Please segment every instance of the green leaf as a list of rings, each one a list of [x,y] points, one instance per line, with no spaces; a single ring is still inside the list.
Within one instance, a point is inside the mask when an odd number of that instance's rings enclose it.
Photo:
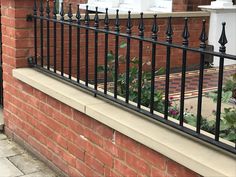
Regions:
[[[123,41],[123,43],[122,41],[119,47],[122,48],[126,48],[127,47],[127,43]]]
[[[107,60],[110,62],[114,60],[115,60],[114,55],[112,53],[108,53],[107,56]]]
[[[98,74],[100,72],[104,72],[105,68],[104,65],[101,65],[97,67]]]

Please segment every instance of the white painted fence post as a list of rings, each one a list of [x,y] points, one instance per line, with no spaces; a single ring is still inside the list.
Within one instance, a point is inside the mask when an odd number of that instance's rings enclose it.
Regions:
[[[209,11],[210,13],[210,19],[209,34],[209,38],[208,42],[209,44],[214,46],[214,51],[219,51],[219,46],[218,40],[219,40],[222,28],[222,22],[226,22],[226,34],[228,41],[226,45],[226,53],[229,54],[236,55],[236,5],[233,5],[232,0],[216,0],[211,3],[211,5],[207,6],[198,6],[204,11]],[[225,64],[226,65],[236,64],[236,61],[231,60],[227,60],[226,59]],[[218,66],[219,64],[219,60],[216,56],[214,59],[214,66]]]

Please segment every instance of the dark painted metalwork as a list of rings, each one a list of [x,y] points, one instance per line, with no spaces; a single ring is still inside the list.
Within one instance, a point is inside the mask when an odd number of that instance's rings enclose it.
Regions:
[[[167,46],[167,50],[166,63],[166,74],[165,91],[165,101],[164,114],[164,118],[167,119],[168,119],[169,105],[169,89],[170,73],[170,59],[171,51],[171,47]],[[172,24],[172,19],[173,18],[169,17],[167,30],[166,33],[167,37],[166,40],[168,44],[172,43],[172,37],[173,33]]]
[[[125,79],[126,84],[125,88],[126,92],[125,95],[125,99],[126,103],[129,103],[129,92],[130,80],[129,75],[130,77],[130,44],[131,40],[128,36],[127,40],[127,44],[126,59],[126,81]],[[126,33],[130,36],[132,32],[132,28],[131,15],[131,11],[129,11],[128,14],[127,26]]]
[[[94,33],[95,31],[95,35],[94,46],[95,46],[94,51],[94,89],[97,90],[97,85],[98,75],[97,77],[98,73],[97,69],[98,67],[98,33],[95,29]],[[94,19],[94,26],[97,30],[99,27],[99,20],[98,11],[98,7],[96,7],[96,11]]]
[[[49,22],[50,16],[50,11],[49,0],[47,0],[46,11],[47,16],[46,14],[46,16],[48,20],[47,21],[47,67],[48,71],[50,67],[50,28],[49,24],[50,26],[50,20]]]
[[[156,60],[156,45],[154,42],[152,45],[152,59],[151,63],[152,67],[151,74],[151,87],[150,104],[150,113],[153,114],[154,110],[154,102],[155,86],[155,76]],[[152,40],[155,41],[157,40],[157,34],[158,30],[157,21],[157,15],[154,15],[154,19],[152,29]]]
[[[223,80],[223,67],[225,59],[230,59],[236,61],[236,56],[225,53],[227,40],[225,36],[225,25],[224,23],[221,37],[219,41],[221,45],[220,52],[210,51],[206,50],[206,42],[207,40],[205,22],[204,20],[200,39],[201,43],[199,48],[189,47],[188,42],[189,42],[188,19],[185,19],[185,23],[182,36],[183,40],[182,45],[172,43],[172,39],[173,31],[171,25],[171,18],[166,32],[167,37],[166,41],[162,41],[158,40],[158,32],[157,15],[154,16],[152,31],[152,37],[144,37],[144,25],[143,14],[140,15],[139,28],[138,35],[132,34],[131,12],[128,13],[128,18],[126,28],[126,33],[120,33],[120,25],[119,12],[117,9],[114,30],[109,26],[108,11],[106,12],[104,22],[104,28],[99,28],[99,21],[98,14],[96,11],[93,26],[89,26],[90,19],[89,15],[88,6],[86,11],[84,25],[81,24],[81,17],[78,6],[76,17],[77,21],[72,21],[72,14],[68,13],[68,20],[64,20],[64,8],[62,3],[60,14],[60,20],[57,20],[55,10],[53,12],[53,18],[48,18],[44,13],[42,1],[40,1],[39,15],[34,7],[34,27],[37,28],[37,20],[40,22],[39,27],[40,31],[39,35],[40,39],[40,50],[39,55],[37,52],[37,29],[34,31],[35,37],[35,57],[32,57],[30,61],[38,70],[50,75],[57,77],[88,91],[95,95],[103,97],[111,101],[156,120],[164,124],[186,133],[192,136],[233,153],[236,153],[236,149],[230,145],[219,141],[220,129],[220,122],[221,96]],[[202,98],[202,94],[204,70],[204,56],[207,54],[220,59],[217,108],[215,138],[212,138],[200,132],[201,126]],[[199,86],[197,114],[197,123],[196,130],[189,129],[188,127],[183,126],[184,120],[184,111],[186,72],[187,52],[193,52],[200,55],[200,63]],[[180,111],[179,124],[168,119],[170,68],[170,55],[172,49],[178,49],[182,51],[182,71],[181,88]],[[157,46],[166,47],[166,86],[164,110],[165,114],[162,116],[155,114],[154,104],[155,86],[155,77]],[[43,62],[43,49],[49,45],[43,46],[43,22],[52,22],[54,31],[54,57],[57,55],[56,44],[56,24],[60,24],[61,30],[61,44],[60,48],[61,56],[61,68],[56,68],[56,59],[54,58],[54,71],[44,67]],[[113,42],[109,37],[114,37],[115,51],[114,56],[115,60],[114,83],[114,95],[109,94],[107,90],[108,75],[105,76],[109,71],[107,67],[104,76],[104,90],[97,89],[98,79],[97,70],[99,51],[104,51],[104,64],[107,65],[107,57],[109,45]],[[71,71],[64,73],[64,61],[66,57],[64,55],[64,25],[69,26],[69,32],[72,27],[77,29],[76,39],[77,49],[77,69],[76,80],[72,79]],[[142,108],[141,100],[142,96],[142,73],[144,69],[142,66],[143,58],[143,43],[145,42],[152,45],[151,78],[151,83],[150,110]],[[129,94],[130,80],[130,59],[131,41],[138,41],[138,53],[139,57],[137,79],[137,90],[138,96],[136,105],[129,102]],[[125,99],[118,99],[118,93],[119,59],[119,42],[121,38],[125,39],[127,43],[126,53],[125,80]],[[88,74],[89,66],[89,44],[94,48],[94,78],[94,87],[87,84],[89,80]],[[80,52],[81,29],[85,30],[85,56],[81,59]],[[85,82],[81,81],[80,72],[82,59],[85,59]],[[70,34],[69,36],[69,56],[68,60],[71,60],[72,55],[71,44],[73,45]],[[98,45],[99,34],[104,34],[103,48]],[[89,32],[94,33],[94,44],[89,42]],[[41,62],[37,62],[37,55],[41,58]],[[70,77],[64,77],[67,73]],[[73,67],[71,62],[69,68]]]
[[[60,13],[61,19],[60,17],[61,25],[61,76],[64,76],[64,22],[63,24],[64,20],[64,14],[65,16],[64,9],[64,4],[62,1],[61,6]]]
[[[37,63],[37,19],[38,18],[34,18],[34,54],[36,65]],[[34,2],[34,13],[33,13],[35,17],[37,16],[37,5],[36,0]]]
[[[105,33],[105,47],[104,60],[105,58],[104,63],[104,94],[108,93],[107,92],[107,87],[108,71],[108,41],[109,43],[108,38],[108,33]],[[104,21],[104,28],[107,32],[109,29],[109,21],[108,12],[108,8],[106,8],[106,11]]]
[[[196,132],[199,133],[200,133],[201,126],[202,114],[201,116],[202,110],[202,101],[203,85],[204,69],[205,57],[204,53],[200,53],[200,67],[199,76],[198,93],[198,98],[197,115],[197,121]],[[200,37],[200,42],[201,40],[200,47],[201,51],[204,51],[206,48],[206,42],[208,39],[206,32],[206,22],[207,21],[203,20],[202,25],[202,31]]]
[[[53,18],[55,21],[53,23],[53,46],[54,46],[53,50],[54,56],[53,54],[54,58],[53,56],[54,60],[53,58],[54,62],[53,60],[54,73],[56,73],[57,69],[57,54],[56,56],[57,52],[57,21],[56,23],[57,17],[57,7],[56,0],[54,0],[53,13]]]
[[[119,37],[120,27],[119,14],[119,10],[117,10],[116,13],[115,28],[116,35],[115,38],[115,66],[114,81],[114,98],[117,98],[117,87],[118,77],[119,63],[118,58],[119,60]]]
[[[138,94],[137,107],[140,108],[141,108],[141,98],[142,94],[141,96],[142,88],[142,73],[143,57],[143,42],[141,39],[139,42],[139,56],[138,73]],[[144,26],[143,13],[141,13],[140,16],[140,20],[138,30],[139,28],[139,35],[140,37],[144,37],[144,28],[145,30]]]
[[[88,55],[89,49],[89,28],[86,28],[85,31],[85,41],[86,39],[85,46],[85,85],[88,86],[88,69],[89,65],[88,67],[89,63],[88,65],[89,59],[89,53]],[[89,23],[90,19],[89,13],[88,6],[86,6],[86,11],[84,19],[85,21],[84,23],[86,27],[89,27]]]
[[[71,79],[72,73],[72,27],[73,26],[69,25],[69,71],[68,76],[69,74],[69,79]],[[70,23],[72,23],[73,19],[72,21],[72,17],[73,17],[71,4],[69,4],[68,17],[69,18],[68,21]]]
[[[180,126],[183,126],[184,118],[184,107],[185,91],[185,87],[186,73],[187,51],[186,49],[183,49],[182,66],[182,72],[181,87],[180,110],[180,116],[179,118],[180,122]],[[184,30],[182,35],[183,39],[183,43],[182,41],[183,46],[188,47],[188,43],[189,43],[188,39],[190,36],[188,29],[188,20],[189,19],[185,18],[185,21]]]
[[[220,128],[221,110],[222,91],[223,79],[224,61],[224,57],[220,57],[219,73],[218,78],[218,88],[217,101],[216,118],[215,136],[215,140],[218,141],[219,141]],[[222,26],[222,32],[219,41],[218,41],[220,45],[221,45],[219,50],[221,53],[225,53],[226,51],[226,47],[224,46],[228,43],[225,32],[225,27],[226,23],[223,23]]]
[[[78,4],[77,7],[77,13],[76,15],[78,27],[77,25],[77,64],[76,69],[77,67],[77,81],[79,84],[80,80],[80,30],[81,20],[80,22],[81,16],[79,6]]]
[[[43,21],[44,13],[43,0],[40,0],[40,9],[39,7],[40,14],[40,18],[41,16],[40,21],[40,53],[41,63],[41,67],[45,66],[44,65],[44,60],[43,45]]]

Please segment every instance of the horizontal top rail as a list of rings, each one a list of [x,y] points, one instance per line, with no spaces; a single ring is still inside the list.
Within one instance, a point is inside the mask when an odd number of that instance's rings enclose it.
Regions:
[[[38,19],[47,20],[49,21],[67,25],[89,30],[98,32],[103,33],[107,33],[113,35],[118,35],[122,37],[128,38],[136,40],[141,40],[145,42],[149,42],[155,44],[165,46],[169,46],[173,48],[182,49],[188,50],[189,51],[212,55],[229,59],[236,60],[236,56],[234,55],[223,53],[218,52],[214,51],[208,51],[205,49],[199,48],[195,48],[182,45],[170,43],[164,41],[164,42],[156,40],[154,40],[149,37],[142,37],[135,35],[130,35],[125,33],[117,32],[113,31],[108,29],[108,30],[103,29],[90,26],[83,25],[75,23],[75,21],[71,22],[64,20],[60,20],[34,15],[34,18]]]

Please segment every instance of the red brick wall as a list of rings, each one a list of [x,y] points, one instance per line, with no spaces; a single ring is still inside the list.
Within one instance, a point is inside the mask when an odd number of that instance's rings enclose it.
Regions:
[[[82,175],[89,176],[151,176],[155,177],[160,176],[195,177],[198,175],[177,163],[133,140],[118,132],[71,108],[32,88],[21,82],[14,81],[15,87],[9,85],[5,94],[5,104],[6,130],[9,135],[13,133],[21,137],[34,148],[65,172],[71,176],[77,177]]]
[[[18,136],[24,140],[63,171],[71,176],[77,177],[82,175],[87,176],[140,176],[144,175],[149,176],[176,176],[183,177],[200,176],[181,165],[137,142],[77,111],[41,92],[13,78],[12,73],[12,69],[25,66],[27,65],[27,57],[32,55],[33,51],[33,24],[25,21],[25,16],[31,12],[33,1],[29,0],[1,0],[2,10],[3,48],[3,62],[4,94],[4,110],[5,128],[6,132],[10,137],[14,134]]]

